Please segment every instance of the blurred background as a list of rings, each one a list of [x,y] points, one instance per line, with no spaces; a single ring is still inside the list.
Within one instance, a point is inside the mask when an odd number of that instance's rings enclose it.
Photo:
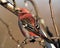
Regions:
[[[16,40],[19,40],[20,44],[24,39],[24,37],[20,31],[19,28],[18,24],[18,20],[17,16],[12,13],[0,5],[0,18],[9,25],[9,29],[11,30],[11,33]],[[55,37],[56,35],[56,33],[53,26],[51,17],[50,12],[49,4],[48,1],[50,0],[34,0],[34,1],[36,4],[38,8],[39,16],[44,19],[45,23],[49,28],[49,29],[54,35]],[[2,22],[0,20],[0,48],[18,48],[16,42],[9,38],[11,37],[9,35],[8,32],[6,25]],[[60,0],[52,0],[52,5],[54,13],[54,18],[56,22],[58,29],[60,35]],[[30,43],[26,45],[25,48],[40,48],[42,47],[37,43]],[[25,7],[24,4],[24,0],[16,0],[17,7],[24,8]],[[12,0],[7,0],[10,1],[12,4]],[[30,7],[30,9],[31,9],[31,8]],[[30,47],[30,46],[31,46],[32,47]]]

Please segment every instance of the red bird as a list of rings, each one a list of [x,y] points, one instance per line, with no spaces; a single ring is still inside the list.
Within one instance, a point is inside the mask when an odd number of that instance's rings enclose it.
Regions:
[[[29,12],[30,11],[24,8],[20,8],[19,11],[18,16],[18,20],[24,21],[23,20],[28,22],[29,23],[33,26],[34,26],[35,20],[31,13]],[[32,32],[28,31],[28,35],[27,33],[24,29],[23,33],[24,36],[29,36],[27,35],[36,37],[37,35]],[[21,28],[23,29],[25,28]],[[24,23],[24,22],[23,21],[23,23]],[[20,25],[20,24],[19,23],[19,25]]]

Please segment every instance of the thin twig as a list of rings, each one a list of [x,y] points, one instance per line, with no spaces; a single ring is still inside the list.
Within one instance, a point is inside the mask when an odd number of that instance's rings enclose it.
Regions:
[[[59,37],[59,34],[57,26],[55,22],[56,22],[54,19],[54,14],[51,3],[51,0],[49,0],[50,11],[51,13],[51,17],[53,24],[57,37]]]

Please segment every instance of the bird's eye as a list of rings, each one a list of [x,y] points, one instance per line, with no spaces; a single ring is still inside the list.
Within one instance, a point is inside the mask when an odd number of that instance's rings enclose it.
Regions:
[[[22,12],[22,10],[19,11]]]

